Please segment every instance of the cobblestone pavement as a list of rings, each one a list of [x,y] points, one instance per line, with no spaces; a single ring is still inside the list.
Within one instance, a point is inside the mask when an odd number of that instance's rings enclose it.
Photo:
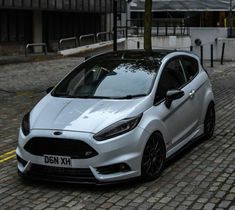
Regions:
[[[103,187],[62,184],[56,184],[41,182],[24,182],[18,177],[16,169],[16,158],[11,158],[0,163],[0,209],[95,209],[163,209],[168,210],[175,209],[182,210],[187,209],[191,210],[196,209],[218,209],[235,210],[235,90],[235,63],[228,63],[223,66],[216,64],[216,68],[209,69],[211,76],[216,98],[216,106],[217,122],[214,137],[207,141],[199,141],[169,162],[161,177],[155,181],[151,182],[133,182],[129,183]],[[22,116],[36,103],[46,94],[41,91],[53,85],[72,69],[72,68],[82,61],[78,58],[68,58],[58,60],[30,63],[0,66],[0,161],[1,155],[13,150],[16,146],[17,142],[17,132]]]

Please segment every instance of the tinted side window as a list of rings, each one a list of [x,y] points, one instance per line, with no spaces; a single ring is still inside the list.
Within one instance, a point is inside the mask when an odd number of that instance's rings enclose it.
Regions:
[[[175,60],[170,61],[165,67],[160,78],[160,79],[157,90],[155,100],[155,102],[158,102],[165,98],[168,90],[177,89],[178,89],[186,83],[186,79],[183,71],[180,64],[178,59],[173,59]]]
[[[181,60],[186,76],[188,81],[193,79],[196,75],[197,74],[199,69],[198,62],[196,59],[189,57],[182,57]]]

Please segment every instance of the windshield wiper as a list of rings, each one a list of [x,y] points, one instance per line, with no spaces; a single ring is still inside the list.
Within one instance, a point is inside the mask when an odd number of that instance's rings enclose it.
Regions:
[[[130,99],[134,98],[148,96],[145,94],[129,95],[124,96],[120,97],[102,96],[94,96],[90,95],[78,96],[74,95],[62,94],[54,94],[55,97],[71,98],[75,98],[88,99]]]
[[[88,96],[76,96],[76,98],[85,98],[90,99],[88,98],[95,99],[113,99],[113,97],[101,96],[92,96],[86,95]]]
[[[113,99],[113,97],[99,96],[85,95],[78,96],[80,95],[76,96],[78,95],[61,94],[54,94],[55,97],[71,98],[82,98],[87,99],[91,98],[102,99]]]
[[[114,99],[129,99],[141,97],[147,96],[147,94],[138,94],[136,95],[128,95],[121,97],[117,97]]]

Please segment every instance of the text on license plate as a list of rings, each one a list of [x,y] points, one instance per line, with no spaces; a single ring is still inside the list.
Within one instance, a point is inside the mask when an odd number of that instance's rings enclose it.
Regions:
[[[70,167],[72,166],[72,162],[71,157],[61,156],[48,155],[44,155],[44,162],[46,165],[57,166],[66,167]]]

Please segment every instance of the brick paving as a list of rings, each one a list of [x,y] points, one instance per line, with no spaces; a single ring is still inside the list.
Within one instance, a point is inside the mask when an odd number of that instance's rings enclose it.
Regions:
[[[169,210],[173,209],[182,210],[186,209],[190,210],[199,209],[235,210],[235,90],[235,63],[227,63],[222,66],[216,63],[216,67],[209,70],[211,76],[216,98],[216,106],[217,122],[214,136],[209,141],[198,141],[182,153],[169,162],[161,177],[155,181],[151,182],[131,182],[127,184],[122,184],[104,187],[63,184],[57,184],[41,182],[24,182],[18,177],[16,169],[16,160],[12,159],[0,164],[0,209],[52,209],[58,209],[62,210],[71,209],[113,209],[158,209]],[[15,64],[0,66],[0,155],[15,148],[17,143],[17,134],[20,121],[24,114],[46,94],[42,91],[56,83],[75,66],[83,60],[76,58],[64,58],[66,59],[29,63]],[[9,92],[1,91],[3,89]]]

